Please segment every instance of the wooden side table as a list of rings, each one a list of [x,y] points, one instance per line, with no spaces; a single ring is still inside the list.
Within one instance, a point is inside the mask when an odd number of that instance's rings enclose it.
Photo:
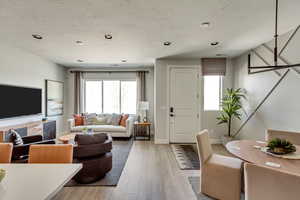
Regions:
[[[134,140],[151,140],[151,123],[149,122],[135,122],[134,125]]]

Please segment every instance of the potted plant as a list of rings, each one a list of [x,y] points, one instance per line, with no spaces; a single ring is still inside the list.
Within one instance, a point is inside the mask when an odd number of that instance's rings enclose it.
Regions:
[[[221,102],[221,107],[222,107],[220,115],[217,119],[219,121],[218,124],[221,124],[226,123],[228,128],[227,135],[225,135],[221,137],[223,145],[226,145],[228,142],[233,140],[234,138],[231,133],[231,129],[232,121],[234,118],[241,119],[241,113],[239,112],[242,107],[241,98],[245,98],[244,93],[243,93],[241,88],[235,89],[231,88],[227,88],[226,91],[225,95],[222,99]]]

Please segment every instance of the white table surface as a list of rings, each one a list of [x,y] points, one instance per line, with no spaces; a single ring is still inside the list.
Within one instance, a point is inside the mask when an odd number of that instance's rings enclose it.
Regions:
[[[6,175],[0,184],[0,200],[39,200],[50,199],[55,196],[56,193],[60,191],[65,184],[82,168],[82,164],[0,164],[0,168],[6,170]]]

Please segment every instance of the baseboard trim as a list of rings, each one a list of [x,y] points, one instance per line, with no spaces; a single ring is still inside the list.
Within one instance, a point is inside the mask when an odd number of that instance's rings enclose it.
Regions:
[[[169,143],[168,139],[155,139],[154,143],[157,144],[169,144]]]

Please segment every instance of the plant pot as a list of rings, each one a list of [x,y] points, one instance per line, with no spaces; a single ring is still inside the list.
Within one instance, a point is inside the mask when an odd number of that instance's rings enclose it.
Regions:
[[[232,141],[235,139],[232,137],[230,137],[226,135],[223,135],[221,138],[221,139],[223,146],[226,146],[227,143]]]

